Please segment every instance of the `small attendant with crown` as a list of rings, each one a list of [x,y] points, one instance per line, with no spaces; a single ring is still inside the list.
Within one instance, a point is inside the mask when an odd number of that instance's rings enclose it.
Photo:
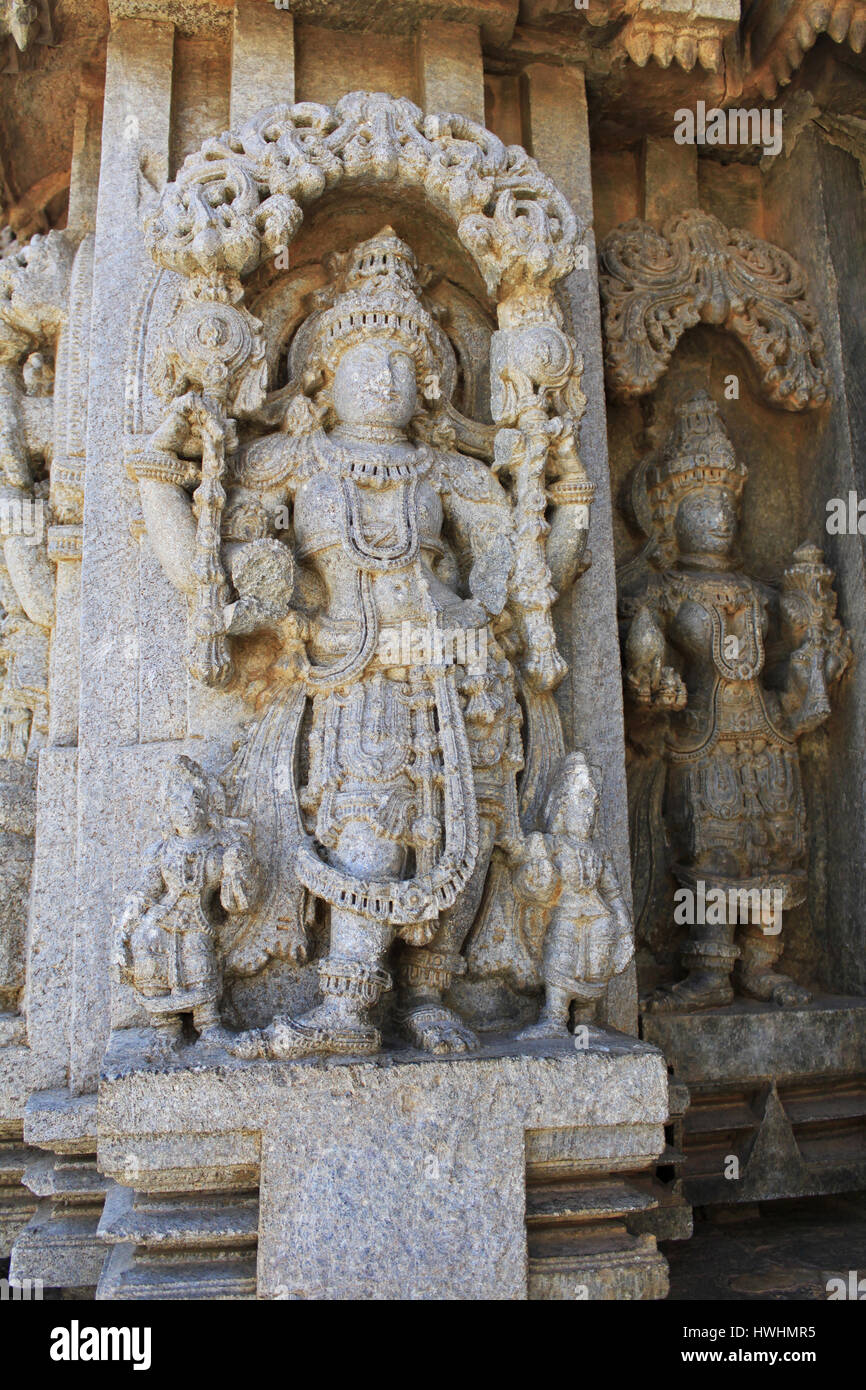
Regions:
[[[584,754],[577,752],[564,756],[557,770],[545,810],[544,831],[527,836],[527,857],[515,874],[515,889],[520,899],[546,909],[542,969],[545,997],[538,1021],[523,1031],[523,1038],[567,1036],[573,1007],[574,1023],[591,1023],[612,979],[622,972],[634,956],[632,919],[619,885],[612,856],[597,833],[599,795]]]
[[[131,985],[148,1015],[152,1032],[150,1050],[152,1058],[170,1054],[181,1040],[184,1016],[188,1016],[199,1036],[207,1042],[232,1050],[235,1039],[220,1024],[221,952],[218,938],[221,919],[246,910],[260,888],[259,871],[246,828],[225,822],[222,788],[193,760],[182,754],[167,769],[161,794],[166,833],[147,853],[136,889],[127,898],[115,937],[113,964],[120,979]]]
[[[808,1000],[808,993],[774,968],[783,948],[780,910],[803,901],[806,887],[805,809],[795,739],[830,716],[830,692],[851,661],[849,639],[836,618],[831,574],[814,546],[799,548],[778,592],[733,568],[740,504],[748,470],[736,457],[714,402],[704,391],[679,407],[674,433],[662,455],[645,470],[645,486],[655,534],[654,558],[659,568],[634,606],[625,645],[625,688],[633,707],[667,723],[665,820],[677,881],[687,889],[719,889],[741,908],[718,923],[695,923],[683,953],[686,978],[647,1000],[650,1011],[680,1011],[727,1005],[733,998],[731,976],[738,959],[738,985],[748,996],[789,1006]],[[768,674],[765,647],[771,633],[785,654]]]

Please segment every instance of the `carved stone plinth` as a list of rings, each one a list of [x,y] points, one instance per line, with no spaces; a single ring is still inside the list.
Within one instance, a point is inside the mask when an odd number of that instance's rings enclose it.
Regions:
[[[99,1229],[100,1238],[112,1247],[104,1266],[97,1292],[97,1300],[210,1299],[229,1300],[256,1298],[256,1250],[259,1215],[257,1191],[180,1195],[136,1194],[132,1189],[116,1186],[108,1196]]]
[[[859,1190],[866,1182],[866,1004],[865,1000],[823,996],[802,1007],[782,1011],[757,1002],[741,1001],[729,1007],[696,1014],[650,1015],[643,1020],[644,1037],[662,1048],[678,1082],[687,1084],[691,1099],[684,1118],[682,1178],[685,1197],[693,1204],[740,1203]]]
[[[25,1168],[35,1154],[22,1143],[21,1124],[10,1123],[0,1124],[0,1259],[7,1258],[11,1251],[13,1243],[21,1228],[25,1226],[36,1210],[36,1200],[22,1183]]]
[[[690,1100],[689,1088],[671,1079],[669,1086],[669,1115],[665,1129],[666,1143],[652,1174],[641,1174],[637,1181],[653,1199],[653,1205],[630,1216],[627,1225],[632,1234],[652,1234],[657,1241],[688,1240],[693,1234],[693,1211],[684,1191],[683,1174],[685,1155],[683,1148],[684,1123]]]
[[[96,1234],[107,1185],[106,1180],[97,1172],[95,1156],[91,1155],[41,1155],[25,1169],[23,1180],[26,1187],[41,1199],[34,1214],[15,1241],[10,1262],[10,1276],[17,1280],[41,1280],[46,1287],[92,1289],[98,1280],[106,1253]]]
[[[41,1280],[45,1287],[93,1291],[98,1281],[106,1252],[96,1232],[107,1190],[114,1184],[97,1170],[95,1151],[96,1108],[94,1096],[71,1097],[66,1091],[37,1093],[29,1102],[25,1116],[24,1138],[40,1148],[29,1148],[22,1180],[27,1195],[37,1199],[33,1214],[14,1241],[10,1262],[10,1278],[17,1280]]]
[[[631,1234],[629,1218],[654,1206],[656,1198],[642,1182],[662,1149],[668,1106],[666,1068],[655,1048],[592,1028],[587,1049],[576,1050],[573,1040],[491,1041],[472,1057],[442,1058],[407,1050],[366,1059],[244,1063],[190,1049],[159,1069],[145,1067],[136,1052],[142,1036],[135,1029],[114,1037],[99,1094],[99,1168],[136,1192],[107,1204],[100,1232],[115,1246],[98,1293],[99,1298],[250,1297],[243,1283],[255,1256],[251,1192],[259,1190],[256,1298],[398,1299],[657,1298],[667,1293],[666,1265],[651,1234]]]

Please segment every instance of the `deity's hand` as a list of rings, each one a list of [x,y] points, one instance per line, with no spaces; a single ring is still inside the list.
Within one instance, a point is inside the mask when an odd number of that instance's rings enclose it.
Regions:
[[[281,622],[289,612],[294,588],[294,562],[289,546],[274,538],[265,537],[236,545],[228,555],[228,569],[239,598],[223,609],[225,631],[233,635],[247,634]]]
[[[127,900],[115,934],[111,963],[122,981],[128,981],[132,969],[131,946],[131,935],[133,930],[139,923],[145,907],[145,901],[141,895],[135,895]]]
[[[610,903],[611,916],[615,926],[615,939],[612,956],[612,975],[618,975],[634,956],[634,923],[630,912],[622,898],[617,898]]]
[[[504,534],[490,538],[475,559],[468,581],[471,594],[483,605],[487,614],[495,616],[502,612],[508,596],[508,586],[513,567],[513,552],[510,538]]]
[[[480,602],[470,599],[461,601],[460,608],[460,615],[463,627],[467,629],[475,628],[482,629],[486,627],[489,621],[487,611]]]
[[[310,945],[305,933],[300,936],[296,931],[278,930],[275,934],[275,938],[271,953],[273,958],[298,966],[304,965],[308,960],[310,952]]]
[[[833,638],[825,650],[824,663],[825,675],[830,686],[840,679],[853,662],[853,649],[849,633],[836,624],[838,632],[834,633]]]
[[[828,644],[809,638],[788,658],[788,674],[781,703],[786,715],[789,729],[798,735],[811,731],[825,721],[831,713],[830,687],[843,673],[852,658],[846,637],[844,643],[832,642]]]
[[[531,905],[548,905],[554,901],[560,886],[560,876],[548,853],[544,836],[539,833],[533,833],[526,839],[526,856],[515,869],[513,881],[515,893],[519,900]]]
[[[220,899],[224,908],[230,913],[246,912],[252,907],[257,887],[255,866],[250,854],[243,843],[232,840],[225,846],[222,861],[222,882]]]
[[[214,445],[224,439],[227,451],[231,452],[236,446],[236,428],[233,421],[223,421],[208,405],[203,396],[195,392],[188,392],[173,401],[163,421],[150,437],[149,444],[154,449],[181,456],[199,456],[201,452],[201,438],[206,434]]]
[[[684,708],[687,702],[687,690],[681,678],[674,668],[662,665],[658,657],[651,662],[626,671],[626,690],[634,704],[646,708],[675,711]]]
[[[678,672],[672,667],[662,667],[658,688],[654,696],[653,703],[657,708],[673,710],[682,710],[687,704],[687,689]]]
[[[634,703],[644,707],[650,707],[653,702],[653,691],[649,672],[645,670],[626,671],[625,678],[627,692]]]
[[[131,931],[140,921],[148,905],[148,898],[142,893],[138,892],[130,895],[126,900],[117,931],[122,935],[128,935]]]

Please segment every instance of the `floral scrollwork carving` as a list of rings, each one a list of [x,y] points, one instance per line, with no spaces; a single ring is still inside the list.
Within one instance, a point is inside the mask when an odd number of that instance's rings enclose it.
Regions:
[[[653,389],[663,374],[684,331],[700,322],[725,328],[739,339],[754,362],[763,394],[775,405],[791,411],[819,407],[827,398],[824,346],[802,268],[783,250],[744,231],[726,228],[717,218],[693,208],[672,218],[661,233],[636,218],[613,231],[601,249],[601,276],[608,379],[614,394],[630,400]]]
[[[521,147],[508,147],[477,123],[457,115],[426,115],[410,101],[377,93],[353,92],[341,99],[333,109],[314,103],[276,106],[252,118],[238,131],[208,141],[186,160],[174,184],[169,185],[146,229],[147,245],[159,264],[188,276],[223,274],[246,276],[259,262],[288,245],[302,222],[303,208],[345,179],[370,178],[422,189],[433,204],[457,223],[459,236],[478,261],[492,294],[506,278],[513,289],[524,282],[551,285],[570,269],[579,227],[570,204]]]

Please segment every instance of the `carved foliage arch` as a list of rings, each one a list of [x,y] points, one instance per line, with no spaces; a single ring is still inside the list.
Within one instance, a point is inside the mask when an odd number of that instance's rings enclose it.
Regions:
[[[207,530],[199,519],[199,571],[209,577],[200,586],[192,672],[210,685],[230,680],[230,652],[217,615],[227,586],[219,554],[218,513],[233,419],[260,419],[268,388],[269,364],[264,328],[245,302],[245,279],[293,241],[309,204],[342,185],[419,192],[449,220],[477,266],[496,307],[498,328],[491,343],[491,407],[497,433],[493,450],[479,437],[473,446],[508,471],[529,457],[546,458],[553,436],[573,435],[572,456],[585,401],[580,389],[582,363],[553,292],[555,284],[573,268],[580,223],[570,203],[520,146],[507,146],[481,125],[456,114],[426,115],[410,101],[380,93],[353,92],[331,107],[310,103],[274,106],[192,153],[144,226],[146,243],[158,267],[180,280],[180,292],[147,375],[164,401],[195,395],[201,402],[187,411],[194,432],[201,431],[202,483],[196,497],[209,499],[214,524]],[[552,589],[543,553],[545,522],[544,471],[534,467],[532,482],[520,491],[526,572],[515,578],[516,604],[525,617],[533,681],[548,688],[564,675],[549,614]],[[131,470],[141,478],[142,441],[127,440]],[[135,434],[136,402],[127,401],[128,432]],[[205,430],[201,411],[215,419]],[[138,370],[133,397],[142,388]]]
[[[807,295],[806,274],[794,259],[778,247],[741,230],[726,228],[717,218],[695,208],[671,218],[661,233],[637,218],[613,230],[602,247],[600,285],[603,300],[606,362],[609,385],[616,396],[631,400],[652,390],[664,373],[683,333],[701,321],[725,328],[741,341],[756,367],[762,392],[773,405],[792,411],[820,407],[828,396],[823,344],[815,311]]]
[[[420,190],[455,224],[459,238],[475,258],[491,294],[503,298],[525,284],[547,289],[571,269],[579,222],[570,204],[520,146],[508,146],[479,124],[461,116],[424,113],[407,99],[354,91],[332,107],[311,103],[278,105],[256,115],[237,131],[224,133],[187,158],[175,182],[167,187],[145,230],[147,246],[158,263],[188,277],[245,276],[291,242],[302,221],[304,208],[343,182],[391,183]]]

